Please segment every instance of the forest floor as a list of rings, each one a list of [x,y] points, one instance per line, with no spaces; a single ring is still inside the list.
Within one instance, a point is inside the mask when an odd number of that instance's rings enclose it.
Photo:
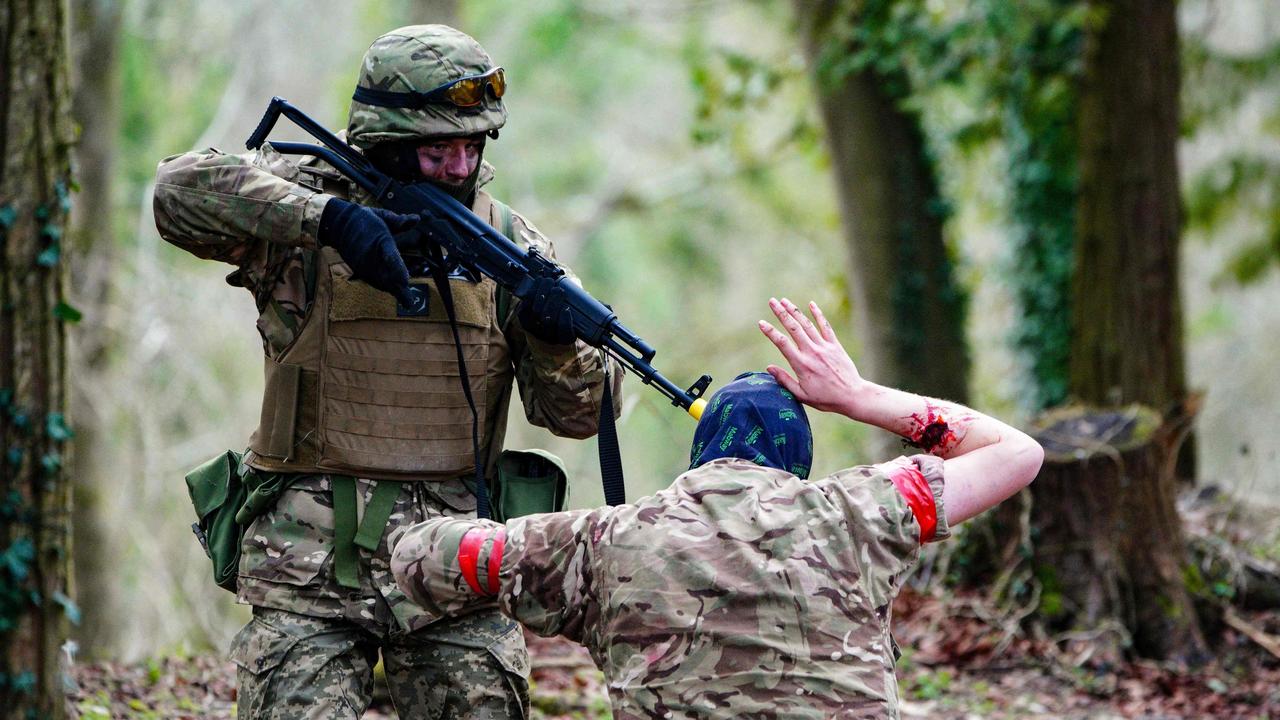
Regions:
[[[1069,656],[1057,644],[1031,638],[1001,622],[989,620],[998,615],[978,598],[964,595],[926,596],[906,591],[895,605],[895,635],[904,653],[899,669],[903,718],[957,719],[1002,718],[1108,719],[1113,718],[1280,718],[1280,658],[1259,646],[1280,633],[1280,612],[1240,614],[1237,623],[1255,638],[1227,626],[1217,639],[1213,663],[1192,671],[1146,662],[1133,662],[1111,665]],[[234,667],[223,658],[212,656],[156,659],[140,664],[95,663],[77,665],[74,675],[76,688],[70,696],[72,718],[233,718],[235,701]],[[533,718],[609,718],[608,704],[601,676],[582,647],[566,641],[529,638],[533,667]],[[383,691],[366,718],[396,718]]]

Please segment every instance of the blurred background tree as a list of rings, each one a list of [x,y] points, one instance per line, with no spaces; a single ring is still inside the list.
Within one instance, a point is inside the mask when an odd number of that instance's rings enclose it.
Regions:
[[[150,183],[159,158],[195,147],[240,148],[272,95],[282,95],[335,129],[342,127],[360,56],[370,39],[400,24],[445,20],[475,35],[509,72],[511,121],[485,155],[499,169],[494,192],[540,226],[589,288],[658,349],[657,366],[679,383],[709,371],[720,383],[774,359],[754,327],[771,295],[819,301],[868,375],[1021,419],[1081,392],[1068,377],[1073,350],[1071,276],[1078,225],[1085,37],[1105,24],[1088,3],[1057,0],[803,2],[703,0],[554,0],[542,3],[337,0],[202,3],[76,0],[77,116],[82,129],[78,160],[72,302],[86,312],[70,349],[77,450],[77,580],[88,619],[76,634],[86,653],[133,659],[154,652],[222,648],[246,615],[208,581],[207,561],[191,534],[181,474],[216,451],[242,447],[257,417],[262,382],[252,300],[221,281],[231,268],[200,262],[158,241],[150,215]],[[1200,422],[1199,476],[1253,501],[1275,493],[1280,444],[1267,429],[1280,422],[1280,394],[1268,362],[1280,332],[1277,214],[1276,9],[1265,1],[1185,0],[1179,7],[1184,57],[1182,155],[1190,222],[1185,264],[1160,265],[1183,282],[1188,386],[1206,391]],[[633,381],[619,427],[632,498],[663,487],[684,468],[693,424]],[[565,442],[526,425],[515,411],[508,445],[547,447],[567,459],[576,506],[600,503],[594,442]],[[880,457],[885,442],[827,416],[814,415],[817,473]],[[1103,317],[1087,305],[1074,310],[1086,325]]]

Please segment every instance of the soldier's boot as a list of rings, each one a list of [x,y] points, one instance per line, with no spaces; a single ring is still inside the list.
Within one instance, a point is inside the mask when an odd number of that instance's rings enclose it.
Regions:
[[[529,660],[520,627],[491,609],[461,617],[442,620],[408,635],[394,637],[383,646],[383,659],[387,682],[400,719],[440,718],[478,720],[523,719],[529,716],[528,676]]]
[[[277,610],[255,607],[253,619],[232,639],[231,657],[237,666],[237,717],[241,720],[290,720],[300,718],[332,719],[359,718],[370,704],[373,678],[372,668],[377,656],[377,639],[343,620],[318,618]]]

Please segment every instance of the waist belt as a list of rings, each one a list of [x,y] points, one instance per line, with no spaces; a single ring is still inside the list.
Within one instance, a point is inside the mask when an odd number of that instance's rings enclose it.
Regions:
[[[358,574],[358,547],[372,552],[376,551],[400,491],[400,483],[388,480],[377,480],[370,500],[365,509],[364,517],[357,527],[357,489],[354,477],[331,475],[331,485],[333,498],[335,539],[334,556],[335,576],[340,587],[355,589],[359,587]]]

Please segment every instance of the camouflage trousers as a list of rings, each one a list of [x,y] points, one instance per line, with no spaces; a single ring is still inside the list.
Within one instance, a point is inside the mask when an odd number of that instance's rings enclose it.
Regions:
[[[237,665],[238,718],[260,720],[359,718],[371,702],[374,668],[381,650],[387,682],[398,716],[403,720],[422,718],[465,718],[486,719],[527,717],[528,702],[527,668],[508,668],[499,660],[512,657],[511,643],[524,643],[518,626],[494,611],[476,613],[442,623],[433,624],[406,635],[382,637],[343,619],[315,617],[255,606],[253,618],[232,641],[231,656]]]

